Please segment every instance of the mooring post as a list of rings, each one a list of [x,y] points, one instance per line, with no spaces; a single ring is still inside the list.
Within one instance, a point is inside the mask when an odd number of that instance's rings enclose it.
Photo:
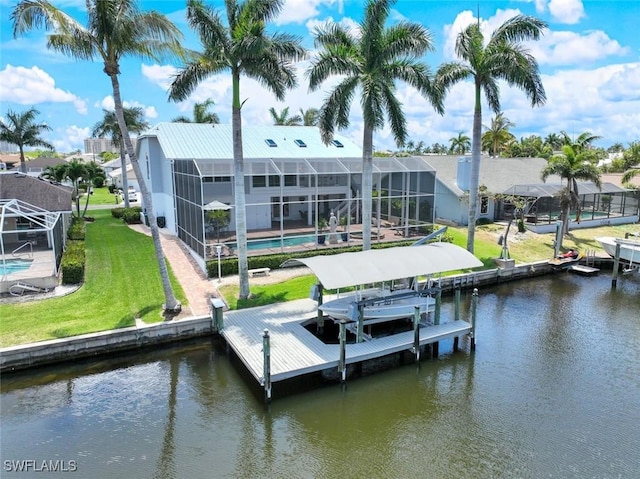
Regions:
[[[438,288],[436,292],[435,299],[434,321],[434,325],[440,325],[441,307],[442,289]],[[439,341],[435,341],[432,346],[433,357],[436,358],[439,353]]]
[[[341,377],[341,383],[345,384],[346,380],[346,320],[342,319],[340,322],[339,331],[340,352],[339,365],[339,369]]]
[[[459,288],[456,288],[455,292],[454,313],[454,321],[458,321],[460,318],[460,303],[461,293]],[[459,338],[457,335],[453,340],[453,350],[454,352],[458,351],[459,343]]]
[[[470,348],[473,352],[476,346],[475,341],[476,318],[478,298],[478,289],[474,287],[472,297],[471,325],[470,340]]]
[[[413,322],[414,332],[414,344],[413,349],[414,347],[415,360],[418,364],[420,360],[420,334],[419,330],[420,316],[420,306],[415,306]]]
[[[614,259],[614,263],[612,275],[612,289],[616,289],[617,285],[617,279],[619,271],[619,265],[621,249],[621,245],[618,243],[616,243],[616,247]]]
[[[317,314],[317,330],[318,334],[323,334],[324,326],[324,317],[323,313],[319,308],[323,303],[323,287],[321,283],[316,284],[317,292],[318,309]]]
[[[263,336],[263,359],[264,369],[263,374],[265,398],[265,403],[269,404],[271,401],[271,388],[270,365],[270,337],[268,329],[264,329]]]
[[[361,303],[358,306],[358,316],[357,335],[356,342],[359,343],[363,341],[363,337],[364,317],[364,307]]]

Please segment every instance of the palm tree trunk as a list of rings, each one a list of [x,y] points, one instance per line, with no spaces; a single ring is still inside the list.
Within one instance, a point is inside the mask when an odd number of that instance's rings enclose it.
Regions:
[[[373,170],[372,166],[373,144],[373,130],[365,126],[363,137],[363,158],[362,199],[363,251],[371,249],[371,236],[372,214],[372,190]]]
[[[20,172],[26,174],[27,170],[26,169],[26,165],[23,147],[22,145],[19,145],[20,165]]]
[[[121,170],[123,192],[123,196],[124,204],[125,208],[129,208],[130,206],[128,195],[128,181],[126,169],[127,164],[126,161],[124,142],[122,141],[120,145]]]
[[[239,95],[239,72],[232,72],[233,84],[232,123],[234,165],[234,184],[236,233],[238,256],[239,292],[239,299],[248,299],[250,292],[248,270],[247,231],[245,197],[245,187],[241,119],[241,105]]]
[[[162,248],[158,226],[157,225],[152,203],[152,197],[143,175],[135,154],[124,117],[123,108],[120,92],[119,82],[116,73],[108,73],[112,83],[116,115],[126,149],[142,194],[143,201],[148,219],[162,282],[165,299],[164,309],[168,312],[175,312],[179,311],[181,307],[176,299],[169,279],[168,270]],[[126,167],[122,174],[126,175]]]
[[[475,232],[475,227],[477,212],[477,205],[479,182],[479,173],[481,158],[481,125],[482,121],[481,102],[481,91],[479,82],[476,79],[475,94],[475,102],[472,141],[472,159],[469,183],[469,204],[468,227],[467,250],[472,253],[474,252]]]

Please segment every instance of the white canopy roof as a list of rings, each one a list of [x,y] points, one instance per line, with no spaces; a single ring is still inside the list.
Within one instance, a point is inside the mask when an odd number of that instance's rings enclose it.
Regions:
[[[296,259],[311,269],[325,289],[336,289],[351,286],[407,278],[481,266],[484,264],[472,254],[460,247],[449,243],[438,242],[425,245],[406,247],[398,247]]]

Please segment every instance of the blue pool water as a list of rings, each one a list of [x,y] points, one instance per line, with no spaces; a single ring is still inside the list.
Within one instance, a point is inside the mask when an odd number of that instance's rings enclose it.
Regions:
[[[32,260],[12,259],[8,259],[10,260],[0,261],[0,276],[9,275],[9,274],[29,269],[32,263]]]
[[[303,244],[312,243],[316,241],[315,235],[306,235],[302,236],[298,236],[284,237],[283,241],[279,238],[275,238],[252,240],[248,240],[248,250],[255,250],[273,248],[280,248],[281,244],[285,247],[292,246],[298,246]],[[235,249],[237,244],[232,244]]]

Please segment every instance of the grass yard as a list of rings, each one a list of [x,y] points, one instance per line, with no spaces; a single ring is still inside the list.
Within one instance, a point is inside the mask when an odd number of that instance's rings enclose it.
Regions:
[[[93,210],[90,215],[95,217],[95,222],[87,224],[86,244],[87,262],[85,274],[85,284],[77,291],[65,297],[11,304],[0,304],[0,347],[133,326],[136,316],[149,323],[161,321],[164,296],[151,237],[133,231],[120,220],[111,217],[110,210]],[[176,297],[185,305],[186,297],[170,269],[170,276]]]
[[[89,206],[103,205],[107,205],[111,206],[116,204],[115,199],[115,195],[110,193],[107,186],[104,186],[100,188],[93,188],[93,193],[90,198]],[[84,207],[84,202],[86,201],[86,197],[84,195],[81,199],[81,207]],[[87,215],[91,215],[88,212]]]

